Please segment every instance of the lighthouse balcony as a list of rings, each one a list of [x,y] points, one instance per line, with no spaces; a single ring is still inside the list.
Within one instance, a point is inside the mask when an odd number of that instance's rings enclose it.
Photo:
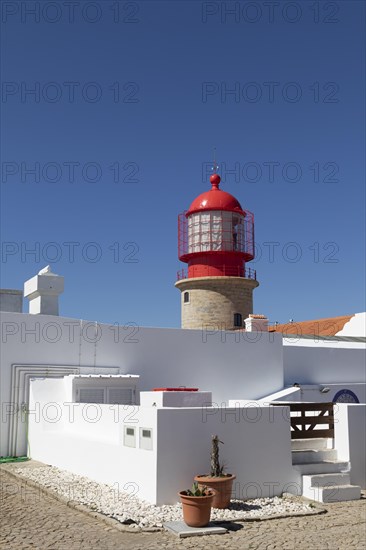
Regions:
[[[196,266],[191,266],[188,268],[183,268],[177,272],[177,279],[178,281],[189,278],[202,277],[215,277],[219,276],[226,277],[238,277],[247,278],[255,280],[257,279],[256,274],[256,270],[249,267],[224,265],[220,266],[220,273],[216,266],[208,265],[206,266],[198,265]]]

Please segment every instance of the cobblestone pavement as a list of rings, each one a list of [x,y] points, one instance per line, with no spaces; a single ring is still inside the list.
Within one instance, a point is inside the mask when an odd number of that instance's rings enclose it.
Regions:
[[[28,486],[11,476],[5,470],[0,469],[1,484],[0,517],[1,527],[0,548],[6,550],[43,549],[66,550],[154,550],[182,548],[202,550],[208,548],[217,550],[274,549],[318,550],[335,549],[349,549],[366,550],[366,498],[356,501],[324,505],[327,514],[236,524],[237,530],[224,535],[209,536],[180,539],[166,532],[150,533],[134,533],[122,532],[89,515],[74,509],[33,487]]]

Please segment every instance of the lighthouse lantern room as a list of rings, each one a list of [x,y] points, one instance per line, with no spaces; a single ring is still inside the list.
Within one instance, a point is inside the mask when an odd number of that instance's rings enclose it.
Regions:
[[[221,177],[215,172],[210,178],[211,189],[198,196],[192,203],[189,209],[178,216],[178,243],[179,259],[188,264],[187,268],[178,272],[176,286],[181,292],[181,319],[182,328],[200,329],[210,327],[229,330],[242,328],[244,320],[253,310],[253,291],[259,284],[256,279],[256,272],[246,264],[254,258],[254,217],[252,213],[243,209],[237,199],[219,188]]]

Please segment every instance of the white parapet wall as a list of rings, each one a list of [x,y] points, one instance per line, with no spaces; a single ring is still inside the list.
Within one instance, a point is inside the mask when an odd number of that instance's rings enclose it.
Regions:
[[[139,497],[154,504],[172,504],[178,501],[178,492],[191,486],[195,475],[208,473],[210,466],[211,438],[215,433],[223,443],[220,447],[220,457],[228,472],[236,475],[233,497],[243,499],[279,495],[285,492],[300,494],[301,489],[299,475],[292,466],[290,428],[287,407],[263,407],[250,405],[241,407],[207,406],[189,408],[147,407],[77,403],[68,400],[71,394],[71,385],[67,379],[47,379],[31,381],[29,419],[29,438],[30,454],[32,458],[110,485],[121,491],[132,491]]]
[[[360,486],[364,489],[366,488],[366,404],[356,404],[336,403],[335,408],[335,446],[338,452],[338,458],[341,460],[350,461],[351,465],[351,483]]]
[[[220,447],[220,460],[224,463],[226,472],[237,475],[234,483],[233,498],[244,499],[281,495],[284,491],[301,495],[301,482],[298,472],[292,467],[290,425],[286,407],[259,407],[252,403],[247,406],[237,407],[203,407],[199,409],[158,409],[158,450],[157,473],[157,502],[173,503],[177,498],[173,491],[189,488],[195,475],[209,474],[210,466],[211,438],[215,433],[223,443]]]
[[[68,382],[63,379],[48,379],[31,381],[29,416],[29,453],[33,459],[88,477],[96,481],[112,485],[116,491],[128,492],[152,503],[156,503],[157,433],[157,412],[155,408],[141,408],[136,406],[83,403],[76,403],[64,398],[70,396],[67,387]],[[143,432],[149,432],[150,438],[143,438]],[[148,448],[145,439],[150,439]]]
[[[140,375],[139,390],[148,391],[156,387],[196,387],[203,391],[212,391],[212,401],[219,405],[231,399],[255,399],[283,388],[282,334],[269,333],[237,333],[214,330],[207,331],[174,329],[146,328],[133,325],[120,327],[75,319],[45,315],[37,315],[1,312],[2,343],[1,347],[0,396],[6,410],[1,423],[1,439],[0,455],[6,455],[10,452],[18,455],[26,453],[25,426],[19,426],[15,442],[10,449],[10,425],[22,403],[27,404],[28,387],[24,389],[21,400],[17,388],[17,377],[14,373],[14,369],[26,368],[29,373],[24,383],[29,384],[29,376],[51,376],[62,367],[64,373],[69,368],[70,374],[87,373],[133,374]]]

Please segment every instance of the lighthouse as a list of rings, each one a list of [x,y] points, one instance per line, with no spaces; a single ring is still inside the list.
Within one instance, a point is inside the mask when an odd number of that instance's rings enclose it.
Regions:
[[[249,210],[244,210],[238,200],[230,194],[220,189],[220,176],[215,173],[210,176],[211,189],[201,194],[193,201],[188,210],[181,213],[178,217],[178,251],[179,259],[187,264],[187,268],[178,272],[176,286],[181,292],[181,327],[188,329],[201,329],[213,327],[223,330],[236,330],[244,327],[244,321],[253,311],[253,291],[259,284],[256,278],[256,271],[246,265],[254,258],[254,216]]]

